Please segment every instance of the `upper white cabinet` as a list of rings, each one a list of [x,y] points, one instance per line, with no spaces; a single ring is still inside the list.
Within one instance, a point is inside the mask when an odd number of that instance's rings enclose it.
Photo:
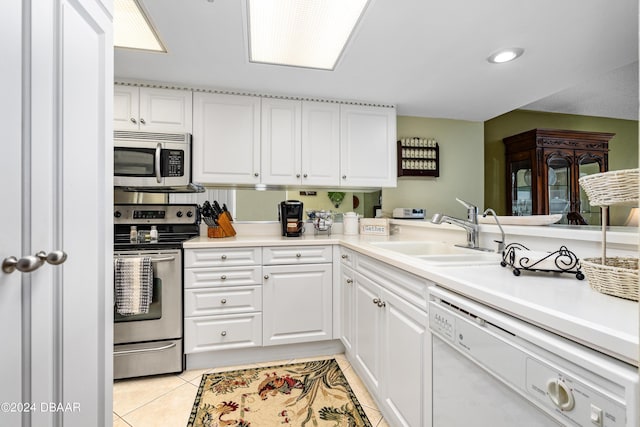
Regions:
[[[302,185],[335,186],[340,185],[340,105],[334,103],[307,101],[302,101]]]
[[[396,145],[396,112],[394,108],[342,104],[340,108],[341,172],[341,185],[349,187],[395,187],[397,182]]]
[[[295,185],[336,186],[340,185],[339,172],[340,139],[339,130],[339,105],[322,102],[262,98],[262,183],[272,185]]]
[[[300,184],[301,174],[302,102],[294,100],[264,98],[262,102],[261,115],[262,154],[261,158],[262,184],[294,185]]]
[[[195,93],[193,97],[194,106],[193,129],[193,178],[195,182],[225,184],[256,184],[261,182],[260,155],[260,97],[205,93]]]
[[[169,89],[114,85],[114,129],[121,130],[127,130],[157,132],[192,133],[192,92],[187,90],[177,90]]]

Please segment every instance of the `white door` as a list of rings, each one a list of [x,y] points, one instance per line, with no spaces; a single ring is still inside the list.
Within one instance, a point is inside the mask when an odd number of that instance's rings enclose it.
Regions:
[[[195,93],[193,97],[193,140],[192,145],[193,157],[193,180],[200,183],[235,184],[260,184],[260,98],[256,96],[247,96],[206,93]]]
[[[17,412],[0,413],[0,425],[32,426],[103,426],[112,424],[112,236],[110,215],[112,200],[112,100],[113,63],[111,3],[94,0],[2,3],[0,17],[5,45],[1,81],[6,85],[0,105],[5,133],[4,153],[0,162],[1,197],[5,206],[0,218],[0,260],[9,267],[12,255],[21,261],[18,265],[23,271],[30,262],[34,267],[33,272],[0,272],[0,316],[3,346],[0,358],[0,396],[3,402],[13,403]],[[63,250],[69,256],[63,264],[40,263],[35,255],[39,250],[50,255]]]
[[[272,185],[299,185],[301,180],[301,126],[302,106],[301,101],[265,98],[262,102],[261,112],[261,159],[262,183]]]
[[[264,266],[263,271],[264,276],[263,287],[263,346],[325,340],[332,338],[332,264],[302,264],[296,265]]]
[[[428,314],[400,298],[392,292],[383,289],[382,299],[384,304],[383,328],[386,339],[383,346],[382,368],[383,376],[383,403],[387,408],[387,413],[394,419],[389,421],[389,425],[406,426],[430,426],[431,407],[430,390],[431,367],[430,358],[431,334],[428,327]]]
[[[340,104],[312,101],[302,101],[302,184],[320,186],[338,186],[340,182]]]
[[[341,145],[341,186],[372,187],[395,187],[397,182],[396,121],[396,108],[350,105],[341,105],[341,114],[340,121],[341,131],[340,135]]]
[[[381,322],[383,310],[378,305],[381,295],[381,288],[372,281],[358,273],[355,282],[356,287],[354,303],[355,315],[354,329],[355,353],[355,361],[359,368],[360,375],[372,394],[378,394],[380,385],[381,365],[381,343],[383,339],[382,335]]]

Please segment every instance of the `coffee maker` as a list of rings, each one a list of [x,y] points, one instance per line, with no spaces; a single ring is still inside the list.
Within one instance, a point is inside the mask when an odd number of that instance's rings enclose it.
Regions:
[[[299,237],[304,232],[303,213],[303,203],[296,200],[287,200],[281,202],[279,206],[279,218],[282,228],[282,236],[291,237]]]

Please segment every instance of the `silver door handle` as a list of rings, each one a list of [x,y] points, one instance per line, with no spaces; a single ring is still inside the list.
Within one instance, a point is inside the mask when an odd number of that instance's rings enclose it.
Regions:
[[[158,143],[156,148],[155,155],[155,173],[157,182],[160,183],[162,182],[161,169],[161,156],[162,144]]]
[[[43,251],[39,251],[36,255],[30,255],[18,259],[14,256],[11,256],[4,259],[2,263],[2,271],[7,274],[10,274],[17,270],[21,272],[33,272],[47,262],[53,265],[59,265],[66,261],[67,257],[66,253],[62,251],[54,251],[48,254]]]

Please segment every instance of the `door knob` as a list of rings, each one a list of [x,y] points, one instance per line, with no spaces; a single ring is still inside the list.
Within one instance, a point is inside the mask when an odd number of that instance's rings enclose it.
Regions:
[[[67,257],[66,253],[62,251],[53,251],[48,254],[43,251],[39,251],[36,255],[30,255],[18,259],[14,256],[11,256],[4,259],[2,263],[2,271],[8,274],[13,273],[16,269],[21,272],[30,272],[34,271],[40,267],[46,262],[53,265],[59,265],[66,261]]]

